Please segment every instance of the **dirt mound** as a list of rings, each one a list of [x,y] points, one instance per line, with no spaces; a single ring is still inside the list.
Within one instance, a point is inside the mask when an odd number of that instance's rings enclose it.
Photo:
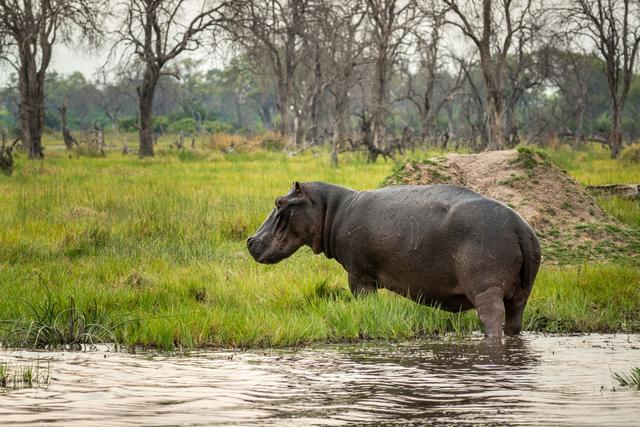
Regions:
[[[632,257],[640,260],[640,233],[624,226],[604,212],[586,190],[555,165],[545,153],[528,147],[519,147],[519,150],[497,151],[469,155],[453,154],[443,157],[409,162],[397,169],[385,181],[384,185],[448,183],[465,186],[484,195],[502,202],[519,212],[535,229],[542,242],[545,260],[555,262],[578,262],[586,260],[607,260]]]

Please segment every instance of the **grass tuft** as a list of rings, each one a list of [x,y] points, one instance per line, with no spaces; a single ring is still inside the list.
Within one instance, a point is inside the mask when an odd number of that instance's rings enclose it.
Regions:
[[[11,364],[4,362],[0,362],[0,392],[6,392],[11,390],[15,390],[27,388],[47,388],[50,382],[51,374],[51,365],[49,361],[45,364],[41,364],[39,359],[33,364]]]
[[[95,300],[85,309],[77,308],[74,297],[69,297],[65,304],[58,299],[55,299],[51,292],[47,292],[44,299],[38,303],[33,303],[26,300],[16,301],[28,307],[30,315],[14,320],[4,320],[1,328],[5,330],[5,344],[10,346],[40,348],[54,348],[65,347],[73,349],[80,349],[83,345],[107,342],[117,344],[117,340],[114,332],[119,325],[111,321]]]
[[[614,379],[618,382],[620,386],[635,388],[640,389],[640,367],[636,367],[631,369],[629,373],[613,373]]]

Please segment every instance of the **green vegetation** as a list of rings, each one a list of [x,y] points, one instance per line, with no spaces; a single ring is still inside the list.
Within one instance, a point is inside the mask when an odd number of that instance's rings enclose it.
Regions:
[[[355,299],[349,294],[344,271],[335,261],[314,255],[306,248],[279,264],[269,267],[255,263],[246,251],[245,239],[260,225],[272,207],[275,197],[288,191],[293,181],[324,180],[358,189],[377,188],[394,167],[393,163],[366,164],[364,158],[352,153],[343,155],[340,169],[329,168],[329,154],[310,150],[295,157],[263,150],[223,153],[218,150],[186,151],[182,154],[159,148],[157,158],[144,160],[112,153],[105,158],[77,158],[50,147],[44,162],[30,162],[19,156],[13,177],[0,176],[0,340],[8,345],[41,347],[112,340],[126,346],[153,346],[163,348],[214,346],[287,346],[319,341],[342,341],[373,338],[398,339],[449,332],[464,333],[480,328],[475,312],[452,314],[422,306],[385,291],[373,296]],[[640,269],[626,264],[622,255],[619,262],[571,266],[543,266],[525,315],[525,329],[550,332],[640,331]],[[596,160],[619,173],[634,174],[633,169],[611,160]],[[571,175],[594,174],[575,167]]]
[[[593,143],[585,145],[578,149],[574,149],[568,145],[564,144],[552,149],[547,150],[546,152],[554,162],[567,172],[583,185],[598,185],[618,183],[640,183],[640,168],[636,165],[630,163],[618,161],[612,161],[609,157],[609,149],[599,144]]]
[[[631,369],[629,373],[613,373],[613,377],[619,384],[621,386],[625,387],[640,388],[640,367],[636,367]]]
[[[39,387],[47,387],[50,380],[51,365],[48,361],[45,365],[41,365],[39,358],[35,364],[11,364],[4,362],[0,362],[0,392],[4,392],[10,390]]]
[[[525,145],[521,145],[517,147],[517,156],[514,161],[522,164],[525,169],[531,170],[540,165],[549,165],[550,163],[549,158],[546,152],[537,148],[537,147]]]
[[[497,184],[500,185],[512,186],[516,183],[524,180],[526,178],[520,175],[512,174],[510,177],[503,180],[498,181]]]
[[[640,165],[640,143],[635,143],[623,149],[621,155],[620,160],[627,163],[633,164]]]
[[[616,161],[609,160],[609,151],[598,144],[589,144],[578,150],[576,150],[565,144],[547,152],[553,161],[584,185],[625,184],[640,184],[640,168],[637,164],[623,159]],[[640,230],[640,201],[625,199],[619,196],[600,195],[596,197],[597,202],[607,212],[625,224]],[[624,152],[635,150],[634,146],[626,147]]]

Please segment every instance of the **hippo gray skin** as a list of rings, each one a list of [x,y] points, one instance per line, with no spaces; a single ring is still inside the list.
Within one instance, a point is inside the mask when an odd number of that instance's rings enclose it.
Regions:
[[[451,185],[399,186],[360,192],[320,182],[296,183],[289,193],[275,200],[275,207],[257,232],[247,240],[248,250],[256,261],[267,264],[276,263],[290,256],[302,246],[307,244],[316,254],[324,253],[327,258],[335,258],[346,270],[351,291],[355,295],[385,288],[418,302],[454,312],[475,308],[484,327],[486,337],[501,338],[504,321],[504,334],[515,335],[521,331],[523,312],[541,261],[540,245],[532,228],[513,210],[503,204],[465,188]]]

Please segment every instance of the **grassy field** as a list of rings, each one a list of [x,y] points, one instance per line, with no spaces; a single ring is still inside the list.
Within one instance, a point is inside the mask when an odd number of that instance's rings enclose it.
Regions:
[[[372,338],[396,339],[447,332],[463,333],[480,329],[475,312],[452,314],[418,305],[382,290],[379,295],[355,300],[349,294],[345,274],[338,264],[303,248],[293,257],[275,266],[258,265],[249,257],[244,240],[259,226],[273,205],[275,197],[288,191],[293,181],[322,180],[358,189],[377,188],[394,166],[392,162],[369,165],[357,155],[342,156],[340,169],[330,168],[328,152],[309,152],[293,157],[270,151],[222,154],[217,150],[179,154],[167,152],[147,161],[114,153],[105,158],[69,158],[63,151],[50,148],[45,162],[29,162],[20,157],[14,176],[0,178],[0,342],[21,346],[56,344],[60,342],[115,341],[128,346],[142,345],[163,348],[214,346],[287,346],[319,341],[339,341]],[[640,268],[620,263],[594,265],[575,260],[571,266],[543,266],[525,315],[525,329],[552,332],[601,331],[640,331]],[[598,153],[588,152],[594,161],[573,163],[561,149],[553,153],[562,166],[584,183],[640,181],[637,168],[619,165]],[[640,207],[613,202],[606,208],[632,226],[639,226]]]

